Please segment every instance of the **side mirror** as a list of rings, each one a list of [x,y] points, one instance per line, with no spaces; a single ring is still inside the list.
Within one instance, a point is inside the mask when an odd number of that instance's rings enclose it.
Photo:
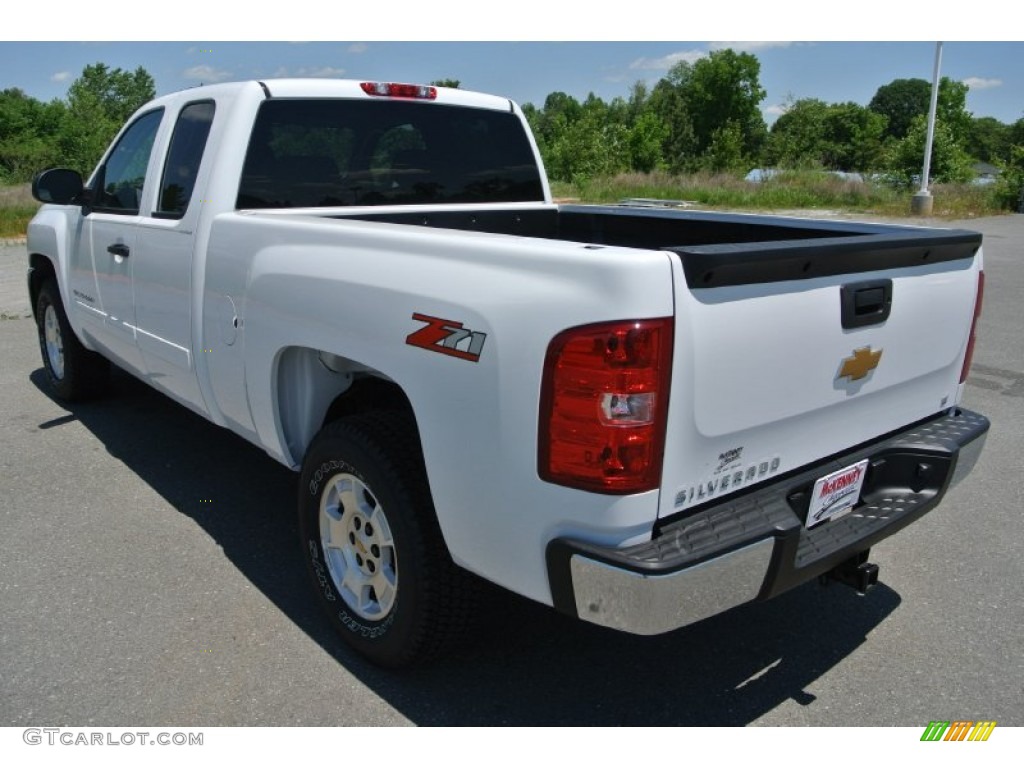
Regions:
[[[33,197],[43,203],[49,203],[63,205],[82,203],[83,183],[81,175],[74,170],[57,168],[43,171],[37,174],[33,179],[31,191]]]

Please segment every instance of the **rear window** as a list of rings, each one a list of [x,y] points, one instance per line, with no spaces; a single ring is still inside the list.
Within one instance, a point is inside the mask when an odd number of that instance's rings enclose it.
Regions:
[[[318,100],[272,99],[261,104],[246,156],[237,202],[237,208],[270,208],[538,201],[544,199],[541,179],[528,138],[518,117],[512,113],[450,106],[433,103],[386,100]]]

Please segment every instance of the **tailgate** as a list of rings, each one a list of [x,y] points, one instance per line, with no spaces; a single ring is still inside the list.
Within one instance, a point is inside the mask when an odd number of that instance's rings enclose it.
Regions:
[[[981,259],[981,236],[972,232],[897,228],[854,237],[672,249],[679,257],[675,274],[677,321],[660,514],[665,517],[741,491],[900,428],[956,405],[960,391],[959,379],[974,310]]]

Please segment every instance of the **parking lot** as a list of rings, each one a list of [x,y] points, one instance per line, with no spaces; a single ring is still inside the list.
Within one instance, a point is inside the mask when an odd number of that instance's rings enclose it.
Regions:
[[[567,620],[549,609],[496,590],[489,595],[475,636],[459,654],[423,669],[397,673],[371,667],[335,639],[306,585],[294,519],[295,476],[257,449],[120,373],[109,398],[68,408],[47,396],[24,284],[24,245],[0,246],[0,548],[0,726],[117,724],[232,725],[900,725],[924,728],[932,719],[996,720],[1001,725],[1024,725],[1024,543],[1022,469],[1024,450],[1024,214],[954,224],[984,232],[987,285],[978,346],[964,404],[993,420],[986,449],[974,473],[925,518],[873,549],[881,584],[864,598],[845,588],[808,584],[767,603],[747,606],[662,637],[634,637]]]

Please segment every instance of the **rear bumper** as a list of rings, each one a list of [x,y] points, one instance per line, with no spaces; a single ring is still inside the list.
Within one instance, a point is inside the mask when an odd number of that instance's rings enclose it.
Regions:
[[[990,423],[984,416],[964,410],[956,410],[781,478],[741,496],[701,508],[658,528],[651,542],[614,550],[566,538],[551,541],[546,554],[554,605],[560,611],[594,623],[638,634],[658,634],[684,626],[750,601],[767,599],[821,574],[910,524],[938,505],[945,492],[970,472],[981,453]],[[809,529],[803,527],[811,489],[818,478],[866,458],[870,462],[860,503],[849,514]]]

